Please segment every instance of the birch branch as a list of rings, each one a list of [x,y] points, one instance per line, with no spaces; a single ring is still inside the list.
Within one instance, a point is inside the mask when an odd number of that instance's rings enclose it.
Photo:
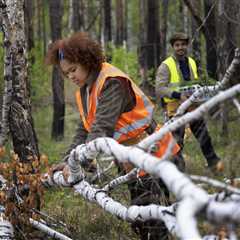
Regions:
[[[103,168],[103,169],[99,167],[99,165],[98,163],[97,173],[91,177],[90,182],[92,183],[98,179],[102,178],[100,177],[102,176],[108,172],[111,168],[114,168],[112,167],[116,165],[115,164],[113,160],[112,160],[109,165],[105,168]],[[100,160],[97,161],[102,161],[102,160],[101,158]],[[103,161],[105,161],[105,157],[103,160]],[[113,159],[112,157],[111,159]]]
[[[175,226],[174,233],[184,239],[202,239],[197,229],[196,220],[197,214],[201,212],[206,218],[213,221],[216,217],[218,222],[224,223],[227,219],[236,223],[240,223],[240,214],[236,215],[235,213],[237,208],[239,208],[239,203],[237,202],[224,203],[218,208],[219,203],[215,201],[203,190],[197,187],[182,173],[170,162],[166,161],[159,161],[159,159],[151,155],[136,147],[128,147],[120,145],[114,140],[110,138],[99,138],[87,144],[86,148],[80,148],[80,151],[75,152],[76,156],[86,155],[83,150],[91,152],[89,154],[95,155],[99,152],[103,152],[108,155],[114,156],[119,162],[129,162],[151,174],[162,178],[169,190],[175,194],[177,198],[181,200],[178,204],[177,213],[177,217],[174,224],[172,218],[171,227]],[[102,208],[124,220],[141,220],[141,221],[158,217],[163,220],[168,225],[169,217],[168,215],[168,222],[161,214],[160,206],[155,206],[151,205],[146,207],[132,206],[128,209],[121,204],[108,197],[106,193],[100,189],[94,189],[90,184],[83,180],[74,186],[75,190],[82,196],[90,201],[98,203]],[[59,177],[55,178],[53,179],[60,179]],[[220,210],[224,206],[223,211]],[[59,175],[61,173],[54,173]],[[157,216],[153,213],[158,214]]]
[[[237,109],[240,115],[240,105],[239,101],[235,98],[234,97],[233,102]]]
[[[42,223],[31,218],[29,220],[31,225],[35,228],[41,231],[46,233],[48,235],[55,239],[64,240],[72,240],[72,239],[54,230]]]
[[[12,224],[8,221],[7,222],[6,217],[4,213],[5,209],[3,206],[0,206],[0,239],[5,240],[13,240],[14,238],[14,233]]]
[[[0,239],[5,240],[12,240],[14,239],[13,228],[12,224],[8,221],[1,219],[0,220]]]
[[[189,112],[180,117],[179,118],[170,120],[167,125],[166,125],[156,132],[142,140],[138,145],[140,148],[145,149],[147,150],[153,143],[159,140],[168,132],[172,132],[192,121],[198,119],[204,115],[206,113],[213,107],[220,103],[225,101],[230,98],[231,98],[240,93],[240,84],[237,84],[229,89],[221,92],[191,112]]]
[[[174,164],[167,161],[159,161],[159,158],[150,155],[137,147],[126,147],[119,144],[114,140],[110,138],[99,138],[87,144],[85,148],[75,148],[75,156],[80,157],[82,162],[89,153],[91,155],[95,155],[99,152],[104,152],[105,154],[114,156],[119,162],[125,162],[127,161],[155,176],[161,177],[170,191],[174,193],[179,199],[183,199],[186,196],[191,196],[194,200],[190,200],[192,208],[187,207],[187,212],[193,212],[190,216],[185,216],[184,220],[179,225],[183,236],[192,236],[197,240],[200,236],[193,221],[190,217],[195,216],[197,212],[204,207],[208,200],[208,195],[202,190],[197,187],[186,177],[182,173],[178,171]],[[121,209],[121,205],[115,202],[111,202],[104,192],[100,192],[96,198],[98,202],[102,200],[106,199],[106,203],[102,205],[106,211],[106,206],[109,206],[109,211],[116,211],[116,215],[122,219],[126,219],[124,211],[119,209]],[[95,192],[91,191],[88,183],[81,181],[78,185],[77,190],[82,196],[86,196],[89,201],[94,201]],[[183,225],[186,223],[190,226],[187,231]],[[84,187],[81,185],[88,185],[88,187]],[[87,153],[83,151],[88,151],[88,154]],[[192,196],[193,192],[195,197]]]
[[[185,101],[181,104],[177,110],[176,116],[180,116],[185,113],[188,108],[195,102],[196,102],[196,99],[201,98],[206,95],[212,96],[216,94],[221,90],[224,90],[227,86],[232,77],[240,65],[240,50],[238,47],[235,51],[235,55],[223,78],[222,81],[218,82],[216,85],[212,86],[206,86],[202,87],[196,91]]]
[[[108,192],[120,185],[128,182],[134,179],[138,179],[137,178],[138,169],[136,168],[135,168],[130,171],[130,172],[123,176],[121,176],[115,179],[110,182],[105,186],[101,189],[104,189],[102,190]]]
[[[146,221],[152,219],[159,219],[163,221],[170,232],[174,235],[179,236],[179,231],[176,222],[175,214],[176,204],[167,207],[163,206],[154,205],[154,204],[147,206],[131,206],[128,208],[116,201],[109,197],[106,192],[101,189],[97,189],[92,187],[89,183],[84,180],[74,186],[75,192],[79,194],[87,200],[91,202],[95,202],[106,211],[119,218],[123,220],[131,222],[140,221]],[[53,174],[59,175],[55,178],[57,182],[51,182],[52,186],[61,185],[62,187],[62,181],[58,182],[59,179],[65,179],[59,177],[63,172],[57,172]]]
[[[240,195],[240,189],[236,188],[232,186],[228,186],[230,185],[226,183],[223,183],[214,179],[211,179],[205,176],[202,176],[190,175],[190,178],[195,181],[199,181],[205,183],[214,187],[223,189],[228,191],[229,192],[234,193]]]

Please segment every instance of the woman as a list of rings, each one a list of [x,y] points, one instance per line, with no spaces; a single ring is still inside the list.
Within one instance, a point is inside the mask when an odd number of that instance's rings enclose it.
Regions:
[[[46,60],[48,64],[57,65],[60,69],[64,76],[80,87],[76,94],[76,100],[80,114],[80,123],[73,141],[66,154],[69,154],[72,149],[80,144],[86,143],[100,137],[112,137],[120,143],[127,145],[136,144],[148,134],[154,133],[157,125],[153,119],[153,111],[154,107],[150,100],[144,94],[125,73],[110,64],[105,62],[105,58],[101,46],[97,43],[88,37],[87,33],[77,33],[68,38],[54,42],[50,47],[47,54]],[[141,183],[137,181],[129,185],[132,203],[140,205],[146,205],[152,203],[159,203],[160,192],[159,185],[154,186],[154,182],[150,176],[143,174]],[[143,224],[136,224],[136,228],[142,239],[164,239],[163,236],[166,236],[166,229],[163,227],[162,231],[158,231],[163,224],[158,221],[149,221]],[[161,147],[155,152],[155,156],[162,156],[168,144],[172,137],[169,132],[159,143]],[[176,154],[180,148],[176,145],[172,153]],[[123,166],[125,171],[129,171],[129,165]],[[160,183],[165,192],[167,192],[161,181]],[[152,229],[152,224],[157,227]],[[158,197],[154,199],[153,195]],[[150,222],[151,228],[148,226]],[[152,237],[148,238],[149,234]]]

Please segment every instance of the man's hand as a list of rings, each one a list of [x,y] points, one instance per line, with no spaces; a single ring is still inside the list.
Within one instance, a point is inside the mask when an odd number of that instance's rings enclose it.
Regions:
[[[181,103],[187,100],[189,96],[188,96],[181,94],[181,95],[180,99]]]

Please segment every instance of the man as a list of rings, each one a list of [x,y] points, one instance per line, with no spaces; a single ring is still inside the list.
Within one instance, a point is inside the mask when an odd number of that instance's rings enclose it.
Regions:
[[[173,117],[177,109],[182,102],[186,100],[188,96],[180,92],[179,89],[180,86],[187,86],[198,83],[198,75],[196,63],[191,57],[187,56],[187,50],[189,43],[189,39],[187,35],[183,33],[176,33],[170,38],[170,43],[173,49],[173,55],[168,57],[159,67],[157,71],[156,82],[156,90],[157,100],[162,99],[161,100],[166,111],[167,117],[169,118]],[[203,154],[207,161],[208,166],[213,172],[222,170],[223,165],[219,158],[216,154],[212,145],[211,140],[205,122],[203,118],[202,118],[190,123],[190,128],[200,145],[201,150]],[[174,132],[174,135],[182,150],[183,149],[184,141],[185,127],[183,127]]]

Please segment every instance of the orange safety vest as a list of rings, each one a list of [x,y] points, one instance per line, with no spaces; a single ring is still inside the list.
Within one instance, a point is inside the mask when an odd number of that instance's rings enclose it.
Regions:
[[[136,100],[136,105],[130,112],[122,113],[119,118],[116,124],[113,138],[119,142],[123,142],[132,138],[136,137],[144,131],[150,124],[152,120],[154,106],[144,93],[140,90],[128,76],[121,71],[115,67],[107,63],[103,63],[102,68],[97,79],[93,85],[88,101],[88,114],[86,117],[83,110],[83,106],[79,89],[76,93],[76,99],[78,107],[85,128],[89,133],[91,130],[91,126],[94,121],[98,102],[98,98],[100,94],[106,79],[110,77],[120,77],[131,82],[131,85],[135,94]]]
[[[89,95],[88,104],[88,112],[87,117],[83,110],[83,106],[80,91],[79,89],[76,93],[76,100],[82,121],[86,130],[89,132],[91,131],[91,127],[95,119],[96,111],[99,97],[104,84],[107,78],[121,77],[123,80],[130,81],[132,88],[136,98],[136,105],[131,111],[127,112],[121,114],[116,124],[114,133],[113,138],[120,143],[123,143],[131,139],[137,138],[139,136],[144,133],[144,131],[150,124],[152,120],[153,116],[153,112],[154,106],[148,98],[136,85],[127,75],[117,68],[108,63],[103,63],[101,70],[95,82]],[[172,138],[172,134],[168,132],[164,137],[158,144],[160,144],[159,151],[155,153],[155,156],[160,157],[163,155],[167,148],[168,144]],[[180,149],[177,144],[174,148],[173,153],[176,154]]]

